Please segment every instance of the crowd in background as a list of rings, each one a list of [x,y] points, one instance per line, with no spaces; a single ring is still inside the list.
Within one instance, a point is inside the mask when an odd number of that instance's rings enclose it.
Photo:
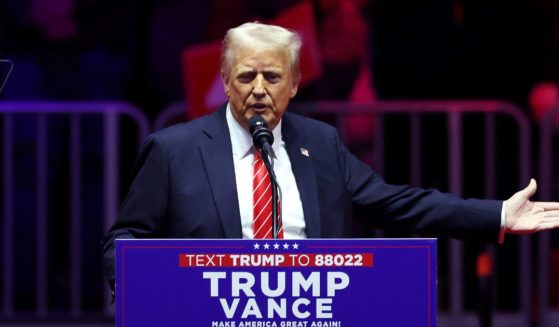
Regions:
[[[350,99],[356,82],[365,68],[369,70],[374,99],[409,99],[488,98],[509,100],[524,108],[528,106],[530,90],[540,82],[559,82],[559,5],[554,0],[522,1],[491,1],[436,0],[424,2],[406,0],[313,0],[312,4],[320,48],[322,76],[301,90],[297,100]],[[227,29],[248,20],[270,21],[287,9],[304,1],[292,0],[278,2],[251,0],[234,1],[220,0],[202,1],[168,0],[161,1],[99,0],[4,0],[0,5],[0,56],[13,59],[16,69],[3,95],[4,99],[108,100],[115,99],[132,101],[153,117],[166,105],[185,99],[180,52],[191,46],[220,40]]]

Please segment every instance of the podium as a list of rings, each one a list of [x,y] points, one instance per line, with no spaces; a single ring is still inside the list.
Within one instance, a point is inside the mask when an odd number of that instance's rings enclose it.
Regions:
[[[116,327],[175,326],[291,327],[436,326],[437,300],[437,251],[435,239],[337,239],[283,240],[188,240],[151,239],[147,240],[116,240]]]

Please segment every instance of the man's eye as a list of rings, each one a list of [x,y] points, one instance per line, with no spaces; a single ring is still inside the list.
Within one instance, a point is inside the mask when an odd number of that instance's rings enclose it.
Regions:
[[[247,74],[242,74],[237,77],[238,80],[242,83],[247,83],[251,82],[254,78],[254,74],[250,74],[251,73]]]
[[[274,73],[266,73],[265,76],[266,80],[272,83],[276,83],[277,82],[281,79],[281,75]]]

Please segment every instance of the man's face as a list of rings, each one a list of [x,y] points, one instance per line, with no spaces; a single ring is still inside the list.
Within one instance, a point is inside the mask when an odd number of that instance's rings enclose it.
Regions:
[[[224,87],[231,106],[233,116],[244,128],[248,129],[248,121],[255,114],[260,114],[266,121],[271,129],[276,127],[287,108],[290,99],[295,96],[298,87],[293,78],[293,74],[290,70],[287,51],[266,49],[251,49],[244,47],[235,49],[230,74],[222,73]]]

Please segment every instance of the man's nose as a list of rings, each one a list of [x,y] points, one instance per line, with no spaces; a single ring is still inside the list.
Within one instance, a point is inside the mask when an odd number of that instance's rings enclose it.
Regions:
[[[267,91],[266,90],[266,86],[264,77],[260,74],[254,79],[253,83],[253,87],[252,92],[254,96],[261,97],[265,96]]]

